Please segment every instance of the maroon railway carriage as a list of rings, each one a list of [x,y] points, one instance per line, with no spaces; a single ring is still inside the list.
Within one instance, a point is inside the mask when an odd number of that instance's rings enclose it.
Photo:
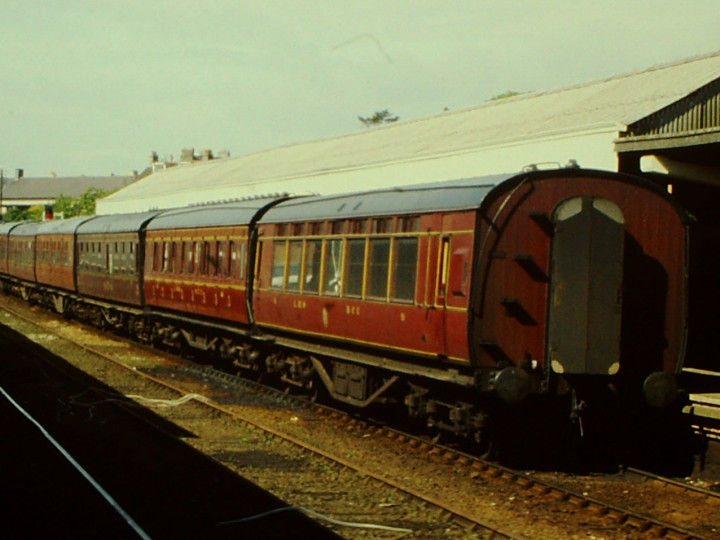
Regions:
[[[13,228],[9,231],[8,240],[8,254],[7,273],[11,276],[24,282],[33,283],[36,281],[35,267],[35,237],[39,224],[32,222],[24,222]],[[23,287],[23,295],[27,295],[27,290]]]
[[[468,332],[468,313],[471,297],[472,266],[476,247],[477,208],[502,176],[461,182],[328,197],[317,197],[287,201],[269,210],[259,224],[259,260],[253,306],[257,325],[275,336],[277,343],[288,347],[286,354],[278,353],[270,362],[291,364],[296,384],[308,384],[311,363],[335,399],[365,407],[405,376],[425,378],[470,387],[476,384]],[[312,354],[292,354],[292,348]]]
[[[267,198],[227,204],[167,211],[153,219],[147,227],[144,283],[146,304],[155,314],[172,315],[186,319],[193,318],[220,324],[233,324],[240,333],[247,330],[252,321],[249,306],[251,293],[248,281],[254,261],[254,251],[250,238],[255,222],[265,209],[279,200]],[[184,328],[183,338],[197,348],[207,348],[213,340],[206,338],[206,332],[196,335]],[[178,346],[180,335],[174,328],[164,327],[161,332],[166,345]],[[233,347],[235,352],[242,350],[226,341],[222,354],[229,355],[228,347]]]
[[[88,216],[63,220],[47,221],[40,224],[36,232],[36,276],[38,284],[70,292],[75,292],[76,288],[74,270],[76,256],[75,243],[75,234],[79,225],[93,218]]]
[[[476,264],[470,334],[473,338],[474,356],[484,366],[506,362],[524,366],[524,373],[511,368],[495,380],[510,402],[520,398],[534,386],[524,383],[526,371],[538,373],[538,366],[550,374],[577,381],[579,377],[608,376],[613,383],[635,385],[636,396],[644,380],[647,399],[657,406],[673,401],[675,389],[669,378],[681,372],[685,350],[687,319],[687,242],[690,217],[668,194],[651,183],[634,177],[581,170],[567,170],[518,176],[500,185],[482,204],[478,234],[481,245]]]
[[[137,308],[143,308],[142,285],[142,262],[143,253],[141,249],[145,226],[159,212],[146,212],[134,214],[98,216],[77,226],[77,262],[76,267],[77,293],[94,300],[99,305],[104,302]]]
[[[9,234],[13,229],[22,224],[19,222],[12,222],[10,223],[4,223],[0,224],[0,275],[8,275],[8,266],[9,244]]]
[[[254,303],[256,320],[259,326],[285,331],[300,331],[305,335],[336,340],[348,346],[377,347],[404,354],[446,359],[462,364],[470,364],[467,336],[467,313],[477,206],[491,189],[493,185],[474,185],[470,188],[460,187],[403,189],[330,197],[318,197],[288,201],[270,210],[259,224],[260,256]]]
[[[569,169],[484,178],[336,197],[317,197],[288,201],[269,210],[259,223],[259,259],[254,304],[256,323],[283,345],[306,352],[277,360],[294,365],[311,362],[335,398],[362,406],[372,402],[403,376],[413,384],[405,403],[412,404],[425,400],[433,385],[421,381],[454,382],[449,398],[462,387],[483,391],[495,390],[504,400],[516,403],[532,392],[562,391],[562,379],[586,376],[637,382],[654,373],[677,374],[682,366],[686,317],[686,216],[664,192],[650,183],[634,177],[585,170]],[[662,379],[659,392],[667,387]]]

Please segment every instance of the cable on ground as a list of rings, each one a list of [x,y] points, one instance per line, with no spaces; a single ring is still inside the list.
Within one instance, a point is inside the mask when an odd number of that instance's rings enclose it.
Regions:
[[[389,531],[393,532],[410,533],[414,531],[411,529],[366,523],[349,522],[334,519],[327,516],[306,508],[293,506],[280,508],[275,509],[252,516],[216,523],[219,525],[228,525],[251,521],[264,518],[277,513],[289,511],[299,511],[311,516],[339,526]]]

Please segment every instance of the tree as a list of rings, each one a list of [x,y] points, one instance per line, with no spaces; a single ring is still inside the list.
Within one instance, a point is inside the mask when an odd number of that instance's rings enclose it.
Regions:
[[[91,188],[79,197],[72,197],[61,194],[56,200],[53,208],[55,215],[62,214],[63,218],[68,218],[78,216],[87,216],[94,215],[96,210],[96,200],[109,194],[110,193],[96,188]]]
[[[520,95],[524,92],[519,92],[510,90],[497,95],[492,97],[489,101],[495,101]]]
[[[42,206],[35,206],[24,208],[9,206],[4,216],[4,222],[33,221],[41,221],[43,217],[44,207]]]
[[[372,127],[383,124],[396,122],[399,118],[398,116],[394,116],[390,113],[388,109],[381,111],[375,112],[373,116],[369,117],[357,117],[366,127]]]
[[[104,197],[112,193],[96,188],[90,188],[79,197],[72,197],[62,194],[57,197],[53,205],[53,214],[65,218],[80,216],[90,216],[95,215],[96,209],[96,200]],[[8,208],[3,221],[10,222],[23,221],[27,220],[36,221],[42,221],[44,216],[45,208],[42,206],[34,206],[27,208],[11,207]]]

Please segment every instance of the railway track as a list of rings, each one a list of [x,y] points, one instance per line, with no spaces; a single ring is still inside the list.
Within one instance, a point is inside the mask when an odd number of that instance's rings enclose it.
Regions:
[[[221,389],[213,398],[191,390],[189,386],[203,387],[208,395],[207,369],[191,369],[181,360],[152,366],[142,363],[130,363],[91,344],[76,342],[72,344],[103,363],[95,366],[93,376],[98,376],[119,390],[126,397],[145,407],[181,411],[167,417],[193,433],[199,433],[198,423],[203,421],[232,422],[234,432],[242,442],[249,445],[251,440],[257,440],[263,449],[249,452],[266,452],[270,445],[290,445],[296,448],[284,459],[300,461],[298,453],[304,456],[304,467],[321,469],[337,483],[337,476],[349,477],[343,486],[347,493],[356,492],[357,496],[345,498],[350,507],[367,497],[366,492],[371,491],[374,498],[387,502],[380,503],[378,512],[374,522],[349,520],[346,516],[363,514],[355,509],[338,510],[336,503],[334,511],[307,504],[296,507],[343,533],[346,538],[364,538],[370,529],[373,538],[395,537],[399,534],[413,534],[417,537],[435,537],[439,534],[449,538],[464,538],[470,530],[477,538],[510,538],[509,534],[454,510],[451,506],[420,493],[414,492],[361,466],[349,459],[338,456],[275,428],[270,424],[242,412],[246,406],[231,405]],[[37,318],[30,319],[20,311],[3,305],[3,311],[13,314],[12,326],[24,330],[29,337],[43,346],[55,347],[58,341],[70,339],[55,327],[41,324]],[[228,441],[227,432],[215,430],[200,446],[216,455],[237,452],[237,441]],[[325,492],[329,480],[318,475],[315,486],[303,486],[306,491]],[[250,516],[230,517],[219,526],[232,527]],[[286,409],[299,414],[302,408],[295,404]],[[363,532],[357,535],[347,531],[355,528]],[[227,378],[215,372],[215,377],[220,381]],[[27,332],[29,324],[39,331]],[[403,525],[386,524],[390,520]],[[281,455],[284,450],[273,450]]]
[[[253,522],[243,524],[239,535],[238,528],[219,531],[218,520],[242,508],[249,514],[285,508],[283,501],[248,483],[203,454],[183,443],[179,437],[191,435],[146,409],[135,408],[129,400],[73,366],[54,353],[4,325],[0,325],[0,344],[4,353],[0,365],[1,394],[0,399],[5,440],[0,452],[3,483],[3,522],[7,530],[23,537],[134,538],[286,538],[292,535],[317,538],[339,538],[316,522],[300,514],[285,517],[281,523]]]
[[[535,504],[551,504],[557,512],[577,512],[596,518],[601,518],[602,525],[595,524],[587,528],[598,531],[617,531],[637,537],[690,538],[720,538],[720,491],[712,490],[678,481],[634,468],[625,469],[621,474],[609,476],[616,489],[610,490],[598,489],[603,477],[579,477],[571,475],[542,474],[512,469],[445,446],[441,446],[417,437],[389,428],[364,427],[380,436],[384,436],[404,444],[414,451],[426,453],[453,466],[455,474],[464,475],[480,483],[513,485],[518,487],[518,495],[513,495],[516,501],[525,496]],[[630,505],[617,494],[627,494],[626,486],[637,486],[642,484],[648,485],[656,498],[658,493],[673,491],[676,499],[691,497],[694,505],[706,507],[707,521],[683,526],[653,514],[645,509]],[[598,496],[582,490],[591,488]]]
[[[681,538],[720,538],[716,523],[704,522],[685,526],[635,507],[630,507],[621,500],[602,499],[570,482],[565,485],[537,474],[513,470],[446,447],[384,427],[378,427],[320,406],[294,403],[279,411],[257,411],[263,407],[248,407],[247,402],[235,397],[247,383],[238,383],[235,378],[206,367],[196,368],[173,360],[174,365],[140,361],[118,361],[116,353],[107,355],[107,345],[95,348],[85,344],[83,349],[135,377],[141,377],[175,396],[158,398],[164,400],[189,399],[195,408],[204,408],[272,437],[280,439],[337,467],[352,471],[366,483],[371,483],[374,498],[383,489],[389,489],[428,508],[427,515],[436,516],[440,522],[452,523],[459,538],[471,531],[478,537],[541,537],[541,509],[549,513],[548,522],[561,517],[567,529],[563,535],[574,528],[592,532],[597,537],[613,538],[619,536]],[[433,487],[404,477],[397,467],[378,470],[366,452],[391,452],[399,455],[399,468],[415,469],[430,456],[437,466]],[[463,503],[446,496],[448,489],[460,489],[460,483],[474,494]],[[333,446],[332,432],[349,434],[358,444],[353,446]],[[307,431],[325,431],[329,428],[322,447],[307,442]],[[712,493],[703,493],[706,506],[718,505],[718,498]],[[691,487],[674,484],[673,489],[691,492]],[[532,517],[531,525],[522,523],[522,515]],[[41,333],[55,332],[54,328],[45,326]],[[663,480],[657,476],[651,480],[659,485]],[[222,454],[216,447],[211,453]],[[390,502],[396,495],[386,495]],[[388,502],[385,509],[397,503]],[[14,312],[16,319],[24,316]],[[289,421],[279,421],[289,415]],[[38,324],[37,319],[26,323]],[[548,537],[553,533],[546,527]]]

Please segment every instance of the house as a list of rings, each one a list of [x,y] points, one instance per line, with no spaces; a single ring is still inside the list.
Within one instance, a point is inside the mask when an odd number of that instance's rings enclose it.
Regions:
[[[106,192],[112,192],[129,185],[135,180],[135,176],[120,176],[98,177],[89,176],[28,178],[24,177],[22,169],[18,169],[13,177],[7,178],[3,177],[0,183],[0,208],[4,216],[10,206],[25,209],[35,206],[51,207],[59,196],[80,197],[89,190],[93,188]]]

